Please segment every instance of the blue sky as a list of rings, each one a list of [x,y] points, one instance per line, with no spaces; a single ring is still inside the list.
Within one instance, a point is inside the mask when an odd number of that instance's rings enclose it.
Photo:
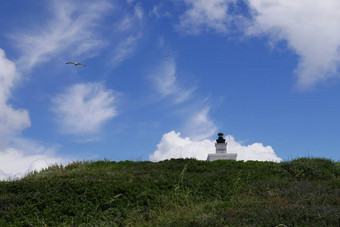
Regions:
[[[175,0],[153,1],[128,0],[124,1],[105,0],[87,1],[23,1],[0,1],[0,179],[19,176],[55,163],[66,163],[77,160],[146,160],[157,161],[171,158],[190,157],[205,160],[208,154],[215,152],[214,142],[220,130],[224,133],[228,142],[228,152],[238,153],[238,160],[279,161],[308,156],[329,158],[338,161],[340,142],[340,82],[339,78],[340,46],[340,4],[335,0],[314,1],[302,0]],[[87,67],[64,64],[69,61],[85,63]]]

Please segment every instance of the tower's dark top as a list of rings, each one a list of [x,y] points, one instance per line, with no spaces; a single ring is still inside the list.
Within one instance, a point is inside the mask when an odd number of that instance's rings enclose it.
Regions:
[[[217,140],[215,141],[218,143],[225,143],[225,139],[223,137],[224,134],[221,132],[217,134],[219,135],[217,136],[219,136]]]

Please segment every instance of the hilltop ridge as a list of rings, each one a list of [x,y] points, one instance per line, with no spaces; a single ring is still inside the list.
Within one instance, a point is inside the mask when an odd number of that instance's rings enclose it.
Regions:
[[[7,226],[197,226],[279,226],[294,226],[340,226],[340,163],[322,158],[301,158],[283,163],[251,161],[226,161],[220,160],[211,162],[192,159],[173,159],[155,163],[146,161],[140,162],[127,161],[113,162],[107,160],[94,162],[90,161],[74,162],[66,166],[55,165],[38,172],[34,172],[19,180],[0,182],[0,226]]]

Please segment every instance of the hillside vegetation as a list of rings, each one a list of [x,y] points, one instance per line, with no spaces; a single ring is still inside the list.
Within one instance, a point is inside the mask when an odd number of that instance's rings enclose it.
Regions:
[[[0,226],[340,226],[340,163],[321,158],[301,158],[281,163],[253,161],[218,161],[210,162],[191,159],[173,159],[156,163],[127,161],[119,162],[101,161],[93,162],[89,161],[75,162],[66,166],[55,165],[41,171],[32,173],[19,180],[0,182]]]

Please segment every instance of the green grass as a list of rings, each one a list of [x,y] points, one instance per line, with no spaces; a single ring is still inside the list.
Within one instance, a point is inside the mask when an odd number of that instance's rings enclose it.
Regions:
[[[100,161],[96,162],[86,161],[72,163],[66,166],[55,165],[38,172],[34,172],[19,180],[0,182],[0,226],[340,226],[340,163],[321,158],[301,158],[281,163],[249,161],[218,161],[210,162],[191,159],[174,159],[156,163],[127,161],[121,162]]]

